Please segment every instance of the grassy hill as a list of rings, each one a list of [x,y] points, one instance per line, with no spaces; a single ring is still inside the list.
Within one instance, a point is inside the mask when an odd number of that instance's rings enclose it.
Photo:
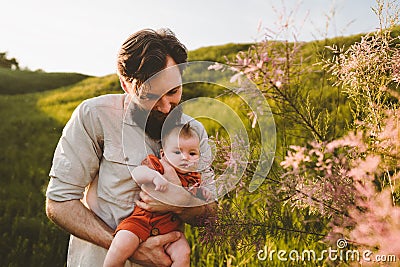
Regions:
[[[45,191],[54,150],[63,128],[74,108],[84,99],[107,93],[122,93],[116,74],[103,77],[89,77],[79,74],[30,72],[0,69],[0,115],[3,124],[0,130],[1,163],[0,168],[0,266],[64,266],[66,251],[68,240],[66,234],[48,221],[44,211]],[[228,44],[220,46],[205,47],[189,52],[189,60],[203,60],[225,62],[224,55],[232,59],[238,51],[249,49],[250,44]],[[310,64],[316,61],[315,51],[323,51],[323,46],[333,43],[349,44],[360,39],[360,35],[314,42],[305,44],[304,48],[310,55]],[[196,85],[185,86],[185,98],[190,98],[198,96],[213,96],[221,91],[216,86]],[[338,92],[326,84],[325,97],[333,96]],[[317,74],[312,77],[307,77],[309,85],[321,77]],[[223,261],[226,254],[212,256]],[[202,109],[200,105],[195,109]]]
[[[252,44],[245,44],[227,43],[229,44],[215,46],[203,47],[197,49],[192,51],[189,51],[188,56],[189,61],[203,60],[204,61],[214,61],[223,63],[226,62],[226,58],[232,60],[236,55],[240,51],[246,51]]]
[[[89,76],[77,73],[50,73],[35,71],[36,72],[28,71],[12,70],[0,67],[0,94],[8,94],[12,95],[46,91],[75,83],[89,77]]]

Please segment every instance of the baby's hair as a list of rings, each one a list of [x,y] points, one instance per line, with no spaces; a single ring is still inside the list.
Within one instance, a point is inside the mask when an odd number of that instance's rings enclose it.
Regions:
[[[172,125],[168,127],[164,127],[162,133],[162,146],[164,147],[165,140],[166,140],[171,133],[175,131],[179,131],[179,135],[177,135],[181,138],[187,138],[187,139],[195,137],[199,138],[199,137],[196,131],[191,127],[189,122],[187,122],[189,123]]]

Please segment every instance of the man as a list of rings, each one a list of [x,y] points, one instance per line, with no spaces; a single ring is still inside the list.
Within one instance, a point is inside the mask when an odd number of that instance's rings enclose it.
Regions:
[[[47,192],[46,213],[51,220],[71,234],[67,262],[67,266],[102,266],[104,258],[113,238],[113,232],[118,223],[132,212],[135,205],[152,212],[172,211],[184,221],[194,224],[198,218],[208,215],[213,208],[213,203],[208,204],[193,197],[183,188],[170,185],[166,193],[160,194],[148,187],[144,193],[136,184],[131,176],[130,170],[139,165],[148,154],[159,154],[161,129],[165,119],[182,123],[190,121],[202,140],[200,150],[202,157],[210,158],[210,149],[207,143],[207,135],[202,125],[181,112],[179,108],[175,108],[181,100],[182,91],[181,80],[182,69],[179,64],[185,63],[187,59],[187,51],[170,30],[142,30],[130,36],[119,50],[117,67],[120,83],[126,94],[102,96],[87,100],[77,107],[64,129],[54,155]],[[164,245],[179,239],[180,232],[174,232],[164,235],[152,236],[142,244],[132,257],[134,262],[147,266],[169,266],[171,261],[164,251]],[[210,172],[204,171],[203,176],[206,186],[211,185]],[[128,261],[125,266],[131,266]]]

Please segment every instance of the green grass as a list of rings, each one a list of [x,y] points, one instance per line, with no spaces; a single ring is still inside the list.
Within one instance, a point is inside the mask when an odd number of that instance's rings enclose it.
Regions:
[[[3,152],[1,157],[0,174],[2,178],[0,182],[0,221],[2,237],[0,241],[0,266],[25,266],[28,262],[30,266],[60,266],[61,255],[65,255],[65,247],[67,243],[67,236],[48,221],[44,212],[44,193],[52,158],[52,154],[62,129],[63,125],[40,111],[36,107],[40,94],[11,95],[0,95],[0,114],[3,119],[3,126],[0,131],[1,148]]]
[[[45,194],[53,153],[64,126],[75,107],[84,99],[98,95],[109,93],[121,92],[116,76],[111,75],[106,77],[96,78],[91,78],[75,83],[72,79],[68,84],[75,84],[55,90],[43,92],[12,95],[0,95],[0,115],[4,124],[0,131],[1,153],[0,178],[0,224],[1,228],[0,251],[0,266],[23,266],[27,264],[31,266],[62,266],[65,261],[68,235],[57,227],[47,219],[44,209]]]
[[[43,93],[37,103],[38,108],[56,120],[63,124],[65,124],[69,118],[76,106],[84,100],[93,97],[113,93],[124,93],[120,86],[118,78],[115,74],[97,78],[89,78],[72,85]]]

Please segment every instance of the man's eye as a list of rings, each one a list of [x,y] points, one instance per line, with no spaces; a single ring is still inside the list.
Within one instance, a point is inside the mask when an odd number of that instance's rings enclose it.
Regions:
[[[197,156],[197,153],[191,152],[193,153],[190,153],[191,156]]]
[[[178,89],[177,87],[177,89],[173,89],[173,90],[167,92],[167,95],[175,95],[173,94],[177,93]]]
[[[154,95],[151,95],[147,96],[147,99],[151,100],[155,100],[159,98],[159,96]]]
[[[144,94],[140,96],[140,99],[145,100],[155,100],[159,98],[159,97],[158,95],[148,94]]]

